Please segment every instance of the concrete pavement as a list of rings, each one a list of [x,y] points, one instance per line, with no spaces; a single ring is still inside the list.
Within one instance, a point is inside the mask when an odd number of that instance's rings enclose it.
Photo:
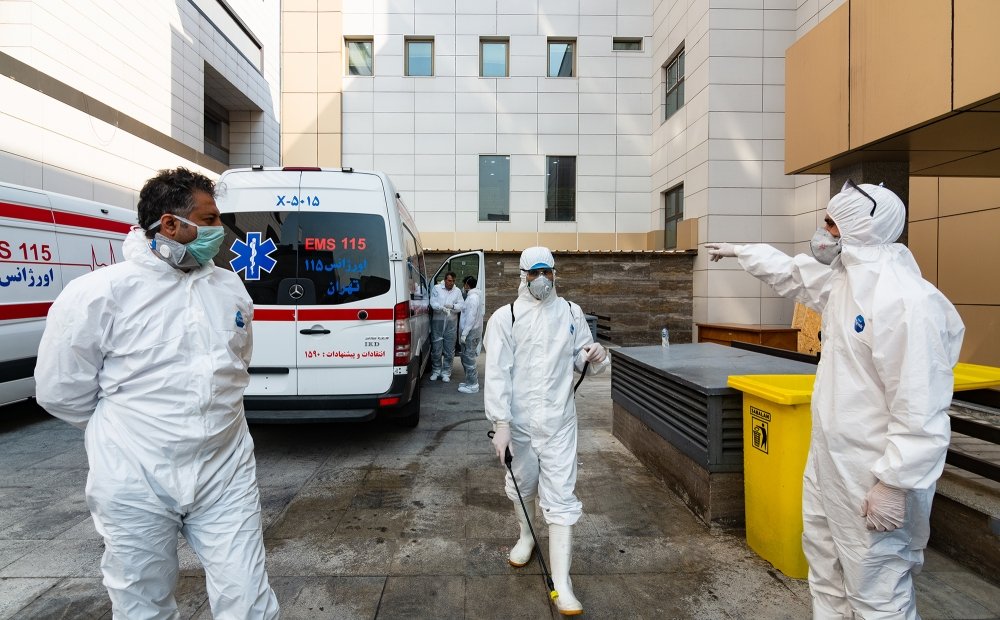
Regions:
[[[457,358],[451,384],[425,382],[423,417],[417,430],[403,430],[387,424],[253,426],[264,515],[268,570],[285,618],[559,618],[547,599],[537,559],[521,570],[509,567],[505,557],[518,532],[512,507],[502,491],[503,470],[491,453],[481,394],[467,395],[456,392],[462,372]],[[806,582],[786,578],[747,548],[740,532],[707,528],[611,435],[610,377],[587,378],[576,397],[580,420],[578,493],[585,513],[575,530],[573,584],[589,618],[797,619],[810,617]],[[83,496],[87,468],[81,432],[24,405],[0,410],[0,618],[110,618],[110,604],[101,582],[99,564],[103,546],[92,525]],[[920,610],[924,618],[1000,618],[1000,591],[940,554],[929,550],[927,566],[917,580]],[[182,618],[210,618],[202,569],[183,541],[177,597]]]

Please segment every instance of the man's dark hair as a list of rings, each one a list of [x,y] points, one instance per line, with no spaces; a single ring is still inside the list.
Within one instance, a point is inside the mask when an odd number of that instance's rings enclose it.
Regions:
[[[445,274],[445,279],[450,276],[453,280],[457,280],[457,274],[454,272],[450,271]]]
[[[203,191],[215,197],[216,187],[214,181],[201,174],[182,167],[170,170],[162,170],[155,176],[146,182],[140,192],[137,208],[139,225],[143,228],[147,237],[152,239],[156,231],[148,229],[158,222],[164,213],[176,214],[181,217],[187,217],[195,207],[194,191]]]
[[[464,284],[468,285],[470,289],[474,289],[477,284],[477,278],[470,275],[465,278],[463,282]]]

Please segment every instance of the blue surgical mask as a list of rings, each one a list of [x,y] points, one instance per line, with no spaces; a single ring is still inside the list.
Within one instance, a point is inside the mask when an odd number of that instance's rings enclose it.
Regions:
[[[175,218],[197,229],[197,237],[190,242],[184,244],[187,252],[193,256],[199,265],[204,265],[212,260],[218,253],[224,240],[224,228],[221,226],[212,226],[198,225],[182,217],[174,215]]]

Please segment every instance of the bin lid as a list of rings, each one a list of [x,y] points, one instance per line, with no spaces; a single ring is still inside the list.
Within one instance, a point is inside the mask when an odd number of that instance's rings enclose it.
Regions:
[[[954,391],[970,390],[996,387],[1000,386],[1000,368],[988,366],[963,363],[958,363],[954,369]]]
[[[815,375],[736,375],[728,377],[728,386],[781,405],[797,405],[811,402],[811,398],[815,379]]]

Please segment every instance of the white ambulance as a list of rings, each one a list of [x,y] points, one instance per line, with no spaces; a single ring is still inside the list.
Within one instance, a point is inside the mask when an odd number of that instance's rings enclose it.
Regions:
[[[34,370],[38,347],[49,307],[69,280],[107,265],[123,260],[122,244],[127,233],[137,220],[135,211],[60,194],[0,182],[0,405],[34,397]]]
[[[254,303],[254,347],[244,401],[247,418],[254,421],[305,422],[328,420],[369,420],[382,415],[406,426],[417,426],[420,414],[420,379],[428,365],[430,341],[430,287],[448,271],[476,276],[481,287],[485,280],[482,250],[451,256],[432,279],[428,276],[418,230],[390,179],[383,173],[341,169],[256,167],[226,171],[219,180],[217,202],[227,234],[216,264],[240,274]]]

